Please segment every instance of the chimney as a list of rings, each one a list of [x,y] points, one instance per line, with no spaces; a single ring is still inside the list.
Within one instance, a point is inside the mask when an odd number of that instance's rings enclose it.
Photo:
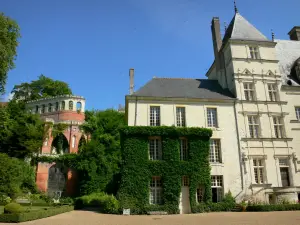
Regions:
[[[132,68],[131,67],[129,71],[130,83],[130,92],[129,90],[130,95],[132,95],[134,91],[134,69]]]
[[[213,17],[211,26],[212,36],[213,44],[215,59],[216,64],[217,68],[220,68],[219,58],[219,54],[218,53],[222,45],[222,41],[220,31],[220,22],[218,17]]]
[[[290,40],[299,41],[300,41],[300,26],[294,26],[288,34],[290,36]]]

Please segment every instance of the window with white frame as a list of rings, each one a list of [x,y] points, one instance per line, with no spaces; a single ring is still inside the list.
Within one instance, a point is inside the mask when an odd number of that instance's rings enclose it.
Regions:
[[[278,97],[277,88],[276,84],[268,84],[268,89],[269,97],[270,101],[278,101]]]
[[[259,133],[259,117],[256,115],[248,115],[248,121],[249,129],[249,133],[251,138],[258,138],[260,136]]]
[[[149,139],[149,159],[152,160],[161,160],[162,158],[161,140],[159,137],[154,137]]]
[[[155,176],[157,177],[152,177],[152,179],[150,183],[150,204],[162,204],[162,186],[161,177],[159,177]]]
[[[244,89],[245,98],[246,100],[251,101],[255,100],[255,96],[254,85],[253,83],[243,83]]]
[[[52,112],[52,104],[50,102],[48,105],[48,112]]]
[[[216,127],[218,126],[217,115],[217,109],[215,108],[207,108],[207,126],[210,127]]]
[[[204,197],[205,189],[203,185],[199,185],[197,188],[196,197],[198,203],[200,203],[204,201]]]
[[[211,176],[211,180],[212,196],[212,201],[214,202],[218,202],[222,201],[223,197],[223,176]]]
[[[253,166],[254,170],[255,182],[258,184],[263,184],[264,182],[264,163],[263,159],[253,159]]]
[[[150,106],[150,126],[160,126],[160,106]]]
[[[300,122],[300,107],[295,107],[295,111],[297,120],[299,120]]]
[[[180,159],[185,161],[188,160],[188,144],[187,139],[183,138],[181,138],[180,141]]]
[[[249,47],[251,59],[259,59],[260,57],[259,56],[259,52],[258,47],[249,46],[251,47]]]
[[[210,162],[217,163],[221,163],[221,154],[220,150],[221,152],[220,145],[220,140],[215,139],[211,139],[210,142],[210,149],[209,158]]]
[[[284,133],[283,118],[280,116],[273,116],[274,130],[276,139],[277,138],[284,138]]]
[[[176,107],[176,122],[178,127],[185,127],[186,125],[185,109],[185,107]]]
[[[287,187],[290,186],[289,168],[289,163],[288,158],[279,158],[279,162],[280,172],[282,184],[283,187]]]

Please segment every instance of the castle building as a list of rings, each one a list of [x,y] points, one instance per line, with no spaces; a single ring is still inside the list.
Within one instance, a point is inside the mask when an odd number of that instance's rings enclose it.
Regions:
[[[27,102],[26,107],[28,110],[35,114],[39,114],[44,121],[55,125],[60,124],[64,124],[61,131],[55,131],[55,126],[51,126],[46,137],[40,152],[38,156],[58,156],[62,154],[77,153],[81,145],[87,140],[87,136],[81,131],[79,127],[85,120],[85,99],[80,96],[64,95],[66,96],[60,96],[36,100]],[[64,195],[71,196],[75,194],[76,177],[76,173],[70,169],[55,163],[49,163],[39,162],[37,166],[36,182],[39,190],[47,193],[51,196]]]
[[[289,32],[290,40],[270,40],[249,22],[235,8],[235,14],[222,39],[219,18],[213,17],[211,26],[213,46],[215,58],[210,68],[206,74],[207,79],[154,78],[134,93],[133,88],[134,70],[130,68],[130,94],[125,97],[126,118],[129,126],[153,126],[204,127],[213,129],[213,135],[210,141],[210,152],[212,201],[218,202],[229,190],[238,201],[261,201],[269,203],[276,203],[285,199],[291,201],[298,201],[300,190],[300,83],[300,27],[295,27]],[[189,193],[182,191],[179,208],[182,212],[186,212],[189,207]],[[149,152],[163,151],[157,140],[154,144],[149,143]],[[150,199],[158,197],[152,195]]]

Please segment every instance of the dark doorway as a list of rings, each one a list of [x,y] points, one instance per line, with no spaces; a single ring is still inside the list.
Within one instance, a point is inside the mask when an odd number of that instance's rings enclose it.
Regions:
[[[217,188],[212,188],[212,202],[216,202],[214,203],[218,202],[218,193]]]

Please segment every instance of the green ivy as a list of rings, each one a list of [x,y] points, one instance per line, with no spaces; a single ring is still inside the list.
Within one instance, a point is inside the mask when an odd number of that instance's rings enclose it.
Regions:
[[[149,211],[163,210],[169,213],[178,213],[179,200],[180,196],[182,176],[188,176],[190,181],[190,200],[192,212],[196,212],[196,190],[198,185],[202,185],[205,187],[204,202],[211,202],[211,186],[210,167],[208,158],[209,154],[209,140],[212,134],[211,129],[199,128],[194,128],[158,127],[151,127],[140,126],[136,127],[125,127],[120,130],[121,138],[122,160],[123,159],[121,173],[122,176],[120,189],[118,195],[122,208],[130,208],[132,213],[145,213]],[[163,205],[149,205],[149,186],[152,176],[161,176],[163,188]],[[163,161],[150,161],[148,157],[148,142],[150,136],[161,136],[162,144]],[[188,161],[180,161],[180,140],[181,136],[187,138],[189,155]]]

